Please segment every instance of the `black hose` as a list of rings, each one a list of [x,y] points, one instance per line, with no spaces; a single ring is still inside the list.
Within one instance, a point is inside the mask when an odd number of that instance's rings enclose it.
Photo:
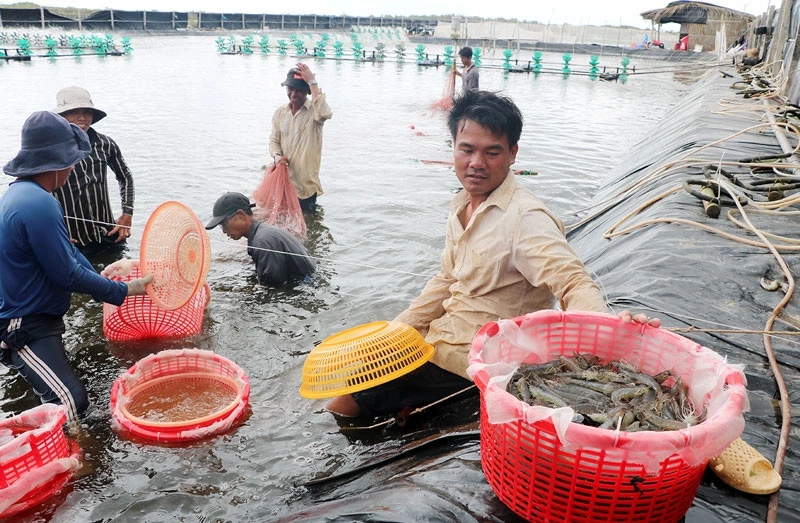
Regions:
[[[721,190],[720,185],[711,180],[694,178],[696,179],[688,179],[683,182],[683,187],[686,192],[699,199],[713,204],[720,205],[724,203],[735,205],[734,201],[728,196],[727,192]],[[711,188],[717,196],[710,196],[702,193],[691,186],[699,186],[703,188]],[[741,196],[738,199],[741,205],[747,205],[747,199]]]

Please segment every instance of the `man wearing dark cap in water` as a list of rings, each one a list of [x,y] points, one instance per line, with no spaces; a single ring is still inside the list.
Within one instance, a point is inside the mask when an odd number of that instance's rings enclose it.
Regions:
[[[281,85],[286,88],[289,103],[278,108],[273,115],[271,132],[269,140],[269,151],[276,164],[282,162],[286,164],[303,212],[312,213],[316,212],[316,198],[323,193],[319,173],[321,163],[323,128],[324,123],[332,117],[332,111],[314,75],[306,64],[298,63],[288,73]]]
[[[243,194],[236,192],[228,192],[219,197],[213,208],[213,217],[205,226],[210,230],[221,224],[224,233],[234,240],[246,237],[248,242],[248,252],[254,260],[259,281],[263,285],[281,285],[290,280],[303,280],[315,273],[315,265],[309,256],[307,251],[300,241],[287,231],[260,221],[253,216],[252,209],[255,205]]]

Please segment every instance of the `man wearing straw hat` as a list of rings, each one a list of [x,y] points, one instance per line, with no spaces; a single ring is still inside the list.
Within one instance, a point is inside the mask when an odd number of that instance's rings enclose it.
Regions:
[[[511,99],[486,91],[468,91],[456,98],[447,119],[454,146],[454,164],[456,175],[463,188],[451,201],[444,249],[438,274],[430,280],[417,298],[395,320],[415,327],[435,349],[432,359],[420,367],[387,383],[359,392],[334,398],[326,405],[329,411],[345,417],[394,415],[408,408],[420,408],[470,388],[472,384],[467,373],[469,351],[474,334],[487,322],[560,306],[566,310],[609,312],[599,288],[567,242],[561,222],[534,194],[518,183],[511,167],[515,162],[522,125],[522,113]],[[624,310],[619,317],[628,321],[648,322],[645,314],[634,316]],[[661,320],[653,319],[650,325],[659,326]]]
[[[289,103],[278,108],[273,115],[271,133],[269,139],[269,152],[276,163],[286,163],[303,213],[316,213],[316,199],[323,193],[319,175],[322,151],[323,124],[332,117],[332,111],[313,73],[306,64],[298,63],[288,73],[281,85],[285,87]]]
[[[152,276],[131,281],[127,283],[112,281],[97,274],[90,263],[71,242],[60,205],[52,196],[53,192],[65,184],[74,166],[91,152],[89,137],[80,127],[51,112],[34,112],[26,121],[21,132],[21,148],[15,157],[3,167],[5,173],[16,178],[0,199],[0,363],[17,370],[44,403],[64,404],[69,419],[74,420],[84,415],[89,407],[87,391],[68,361],[62,337],[65,331],[63,317],[70,306],[72,291],[91,295],[95,300],[120,305],[128,295],[143,294]]]
[[[130,236],[134,201],[134,184],[132,175],[116,142],[109,137],[96,131],[92,126],[105,117],[107,113],[95,108],[88,90],[73,85],[57,92],[57,106],[53,111],[79,127],[88,134],[92,147],[91,154],[79,162],[65,185],[53,192],[63,208],[70,236],[84,255],[91,257],[107,251],[119,251],[125,244],[126,239]],[[121,214],[116,219],[110,201],[107,174],[109,168],[114,172],[119,186],[121,201]]]

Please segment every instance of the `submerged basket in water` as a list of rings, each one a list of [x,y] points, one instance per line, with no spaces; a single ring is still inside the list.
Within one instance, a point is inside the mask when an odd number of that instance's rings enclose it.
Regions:
[[[433,356],[434,347],[427,343],[418,331],[410,326],[400,322],[378,321],[351,328],[326,338],[307,355],[303,368],[300,394],[307,398],[325,398],[357,392],[389,381],[421,366]]]
[[[65,410],[60,406],[52,404],[44,404],[12,417],[0,421],[0,518],[4,519],[29,509],[51,497],[64,487],[79,464],[80,449],[78,445],[66,438],[63,428],[66,418]]]
[[[207,283],[199,288],[186,304],[174,310],[166,310],[159,307],[146,295],[128,296],[120,307],[107,303],[103,303],[103,333],[110,341],[122,341],[153,338],[175,338],[191,336],[201,332],[205,309],[210,300],[210,289]],[[128,281],[140,277],[140,269],[136,267],[121,281]]]
[[[245,415],[250,393],[249,380],[242,369],[231,361],[210,351],[196,349],[165,350],[144,358],[117,378],[112,387],[111,396],[112,424],[116,429],[150,441],[167,442],[189,441],[216,435],[228,430]]]
[[[718,454],[742,433],[744,425],[742,411],[747,399],[741,371],[712,351],[669,331],[622,320],[611,315],[580,312],[542,311],[517,318],[487,323],[474,337],[468,370],[481,392],[481,459],[487,481],[497,495],[514,512],[532,522],[561,521],[678,522],[692,505],[708,459]],[[518,363],[542,363],[578,353],[592,353],[605,362],[625,360],[651,376],[669,369],[682,379],[697,410],[708,409],[705,421],[683,430],[629,432],[603,429],[570,422],[572,415],[558,418],[554,409],[528,406],[504,389]]]
[[[186,304],[204,284],[210,267],[211,256],[210,241],[205,228],[190,208],[178,201],[167,201],[158,206],[149,217],[142,235],[140,258],[142,275],[154,275],[153,283],[147,285],[147,294],[157,306],[165,310],[174,310]]]

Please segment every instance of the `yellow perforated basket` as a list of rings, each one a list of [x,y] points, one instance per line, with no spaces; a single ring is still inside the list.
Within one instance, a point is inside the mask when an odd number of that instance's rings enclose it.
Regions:
[[[351,328],[326,338],[309,353],[304,362],[300,395],[307,398],[327,398],[361,391],[388,382],[421,366],[431,358],[435,348],[426,342],[419,332],[407,324],[391,321],[378,321]]]

